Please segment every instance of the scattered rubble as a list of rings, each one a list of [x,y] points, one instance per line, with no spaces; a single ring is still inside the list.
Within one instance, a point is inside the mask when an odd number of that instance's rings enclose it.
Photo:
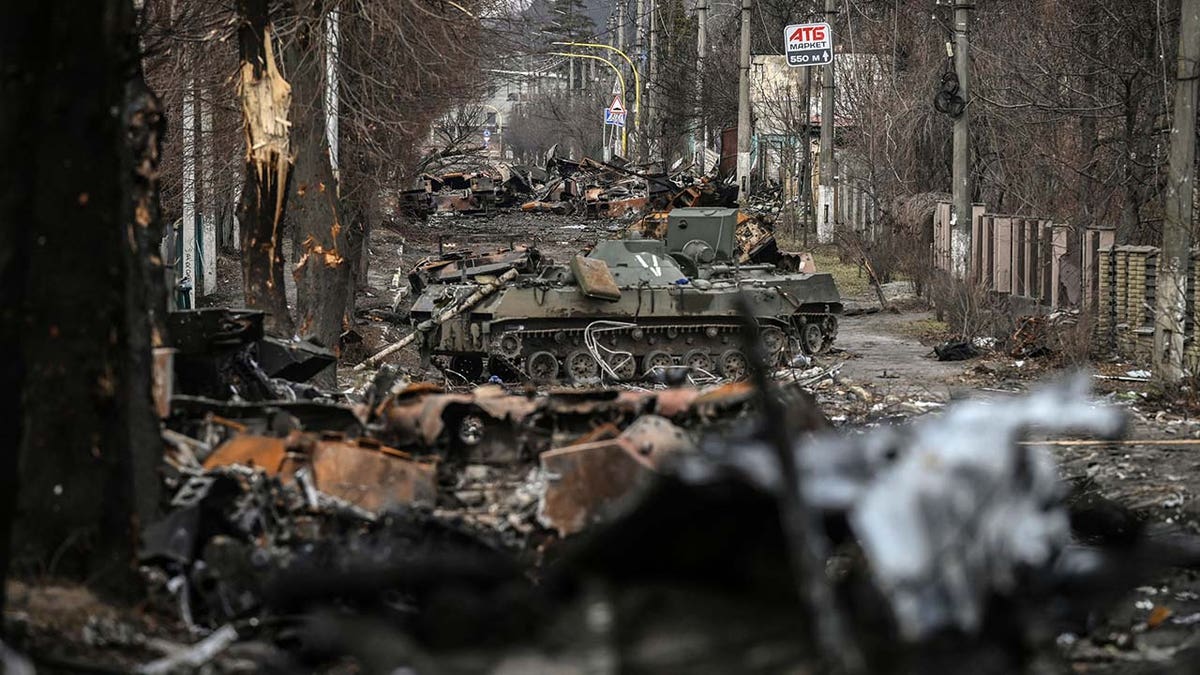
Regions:
[[[1024,668],[1036,645],[1087,631],[1073,619],[1101,602],[1080,589],[1131,585],[1165,565],[1195,566],[1200,546],[1187,537],[1126,533],[1120,546],[1095,504],[1072,496],[1040,438],[1070,433],[1115,439],[1126,422],[1119,410],[1093,405],[1083,376],[1022,398],[963,403],[909,425],[836,432],[804,385],[831,381],[825,370],[776,385],[766,409],[762,391],[745,380],[708,388],[561,390],[511,393],[493,384],[460,393],[402,379],[385,367],[362,402],[344,405],[360,423],[358,436],[307,428],[227,435],[223,440],[169,435],[171,503],[167,518],[146,530],[142,567],[157,597],[201,637],[195,646],[146,664],[143,673],[219,660],[241,640],[266,641],[265,659],[317,668],[343,658],[424,672],[435,666],[487,672],[522,653],[545,667],[583,662],[552,626],[587,632],[586,607],[604,606],[617,626],[639,625],[638,635],[604,642],[608,654],[632,668],[675,669],[723,662],[714,650],[649,657],[648,643],[727,631],[724,621],[688,622],[687,616],[757,614],[758,632],[726,634],[739,650],[768,649],[776,655],[765,668],[830,663],[829,645],[816,639],[814,615],[837,619],[839,652],[860,655],[869,672],[925,672],[935,663],[988,663],[1000,673]],[[794,536],[824,540],[826,574],[798,577],[788,561],[800,544]],[[789,492],[773,438],[785,438],[798,476],[798,492]],[[407,648],[383,656],[353,634],[363,631]],[[782,526],[791,513],[818,513],[819,530]],[[825,583],[829,606],[814,607],[806,586]],[[320,630],[320,651],[296,650],[287,634],[313,641]],[[1136,559],[1139,574],[1119,573]],[[242,635],[247,615],[257,627]],[[787,414],[762,415],[777,406]]]
[[[737,188],[695,173],[689,165],[668,174],[648,172],[621,159],[605,162],[585,157],[577,161],[557,156],[552,148],[542,168],[501,163],[480,170],[419,176],[417,187],[401,194],[401,207],[409,213],[422,216],[448,214],[486,214],[513,208],[532,213],[549,213],[594,218],[623,219],[680,206],[733,206]]]
[[[1169,567],[1200,567],[1200,543],[1184,531],[1155,529],[1079,481],[1064,482],[1049,448],[1068,432],[1101,444],[1120,435],[1126,417],[1089,399],[1085,375],[1022,397],[962,402],[908,424],[833,428],[850,408],[883,418],[904,404],[806,359],[779,369],[765,388],[764,364],[751,362],[758,378],[700,386],[516,389],[493,384],[458,390],[411,380],[386,365],[363,392],[295,394],[323,361],[306,346],[260,364],[259,315],[208,310],[188,318],[168,380],[163,478],[168,490],[162,519],[145,527],[140,561],[153,611],[176,617],[190,639],[158,642],[125,625],[90,627],[91,640],[144,654],[138,672],[176,672],[190,669],[320,671],[351,662],[374,672],[474,672],[581,667],[597,654],[632,670],[662,672],[711,667],[743,672],[745,654],[764,654],[756,673],[859,662],[866,672],[929,672],[952,663],[1010,673],[1024,668],[1042,646],[1087,655],[1088,614]],[[1192,630],[1197,602],[1152,600],[1140,613],[1144,631]],[[793,563],[816,550],[819,574],[807,574]],[[423,268],[423,275],[470,273],[450,266]],[[1180,492],[1154,502],[1178,510]],[[933,400],[907,414],[943,407]]]

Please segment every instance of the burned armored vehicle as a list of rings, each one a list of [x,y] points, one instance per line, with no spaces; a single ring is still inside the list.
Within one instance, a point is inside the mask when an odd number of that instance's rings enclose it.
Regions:
[[[422,329],[422,355],[449,359],[438,364],[472,381],[489,374],[544,383],[562,381],[584,383],[633,380],[682,365],[695,373],[736,379],[745,375],[748,363],[740,342],[739,294],[747,294],[769,356],[779,365],[796,353],[820,353],[834,342],[842,302],[832,276],[813,272],[783,273],[773,264],[743,264],[735,245],[736,209],[689,208],[672,210],[664,240],[635,238],[601,241],[587,255],[576,255],[566,266],[541,258],[534,249],[512,249],[480,257],[427,261],[412,276],[415,298],[409,318]]]

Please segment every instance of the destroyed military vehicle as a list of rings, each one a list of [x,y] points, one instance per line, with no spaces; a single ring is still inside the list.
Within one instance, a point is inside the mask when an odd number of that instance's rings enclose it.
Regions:
[[[828,273],[782,271],[773,264],[743,262],[736,246],[737,209],[680,208],[671,210],[665,240],[633,238],[601,241],[586,255],[577,255],[565,266],[542,258],[535,249],[519,247],[476,257],[454,255],[423,261],[410,276],[414,299],[409,316],[422,332],[422,356],[449,358],[442,366],[473,382],[489,374],[541,383],[586,383],[634,380],[684,366],[696,374],[741,379],[749,368],[740,337],[739,293],[747,294],[768,356],[779,366],[798,353],[813,354],[825,351],[834,341],[842,305],[836,283]],[[503,274],[507,278],[494,292],[480,293]]]

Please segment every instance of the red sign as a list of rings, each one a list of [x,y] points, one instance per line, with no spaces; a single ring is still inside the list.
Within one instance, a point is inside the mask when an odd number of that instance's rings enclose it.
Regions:
[[[788,38],[789,42],[824,42],[826,39],[826,24],[807,24],[796,26],[794,30]]]

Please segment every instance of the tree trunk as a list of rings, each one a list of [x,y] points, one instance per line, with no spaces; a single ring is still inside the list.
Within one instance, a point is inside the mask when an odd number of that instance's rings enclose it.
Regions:
[[[121,0],[87,3],[49,1],[11,5],[0,22],[0,72],[25,74],[3,79],[3,98],[26,103],[0,111],[0,145],[9,161],[0,164],[4,188],[0,201],[2,294],[4,365],[3,409],[14,424],[3,426],[3,498],[14,499],[13,459],[19,457],[19,488],[12,539],[12,570],[86,578],[96,589],[124,596],[137,592],[135,554],[138,522],[155,515],[161,442],[151,399],[151,353],[166,296],[157,249],[161,231],[158,221],[157,182],[161,120],[158,100],[144,87],[132,32],[132,4]]]
[[[282,234],[292,171],[288,122],[292,90],[277,68],[268,20],[267,0],[238,0],[238,9],[242,22],[239,28],[239,46],[241,61],[239,94],[242,106],[246,144],[246,163],[241,205],[239,209],[242,256],[243,287],[246,307],[267,311],[266,330],[272,334],[290,336],[294,331],[285,293],[284,276],[285,271]]]
[[[297,333],[337,352],[340,334],[350,325],[355,271],[350,255],[349,223],[344,223],[338,184],[332,170],[326,124],[324,74],[326,42],[323,21],[325,11],[320,1],[301,0],[296,3],[297,32],[285,55],[294,88],[295,116],[292,130],[296,153],[290,220],[297,257],[293,272],[297,290]],[[314,381],[323,386],[334,386],[335,366],[331,366]]]

